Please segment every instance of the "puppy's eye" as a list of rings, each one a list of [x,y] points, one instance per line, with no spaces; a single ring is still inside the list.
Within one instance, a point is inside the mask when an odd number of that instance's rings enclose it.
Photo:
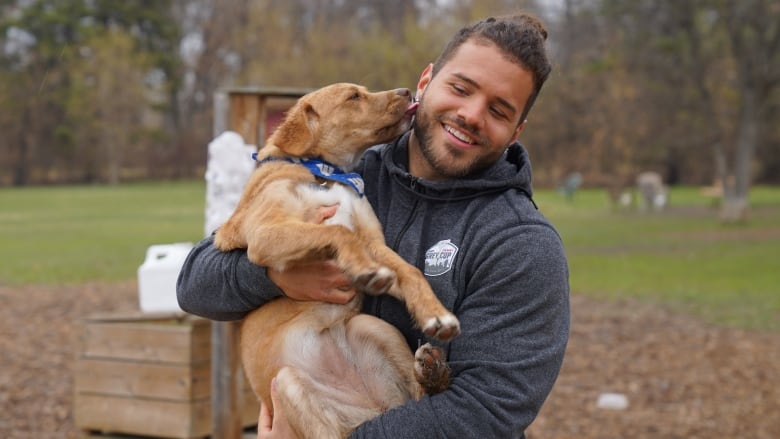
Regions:
[[[351,95],[348,99],[349,100],[357,100],[361,99],[361,95],[359,92],[355,92],[355,93]]]

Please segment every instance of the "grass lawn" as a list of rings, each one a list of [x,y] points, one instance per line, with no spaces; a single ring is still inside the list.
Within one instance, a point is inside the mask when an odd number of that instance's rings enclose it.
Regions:
[[[561,233],[569,256],[572,292],[608,299],[634,298],[661,303],[699,316],[719,324],[748,328],[780,330],[780,188],[757,187],[751,191],[751,216],[745,224],[725,225],[720,222],[710,201],[700,196],[697,188],[676,188],[672,190],[670,207],[664,213],[642,214],[635,211],[616,211],[610,208],[604,191],[579,191],[571,203],[564,202],[562,196],[553,192],[543,192],[537,195],[537,202]]]
[[[41,187],[0,190],[0,266],[0,283],[7,284],[51,283],[75,283],[93,280],[111,281],[130,279],[137,277],[137,269],[144,261],[146,250],[150,245],[178,242],[195,242],[203,237],[205,194],[205,182],[175,182],[122,185],[114,187],[106,186]]]
[[[780,188],[756,187],[751,192],[752,217],[746,224],[726,226],[720,223],[708,200],[700,197],[696,188],[674,188],[671,195],[671,208],[662,213],[642,215],[633,211],[612,211],[604,192],[597,190],[578,191],[570,203],[555,191],[538,191],[535,197],[540,208],[554,223],[562,235],[569,257],[573,293],[608,299],[633,298],[661,303],[689,312],[720,324],[780,331]],[[93,280],[110,281],[133,279],[149,245],[199,240],[203,235],[205,184],[200,181],[131,184],[114,187],[100,186],[0,188],[0,285],[76,283]]]

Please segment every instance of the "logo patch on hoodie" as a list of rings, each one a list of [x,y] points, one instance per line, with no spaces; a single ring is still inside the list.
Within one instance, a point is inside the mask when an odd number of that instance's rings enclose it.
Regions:
[[[446,273],[451,270],[458,250],[458,247],[451,243],[451,239],[440,241],[425,252],[425,265],[424,274],[428,276],[438,276]]]

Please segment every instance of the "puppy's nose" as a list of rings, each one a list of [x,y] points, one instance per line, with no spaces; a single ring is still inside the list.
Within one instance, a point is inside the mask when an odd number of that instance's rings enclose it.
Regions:
[[[395,91],[398,95],[406,97],[410,97],[411,95],[411,91],[407,88],[397,88],[399,89],[395,89]]]

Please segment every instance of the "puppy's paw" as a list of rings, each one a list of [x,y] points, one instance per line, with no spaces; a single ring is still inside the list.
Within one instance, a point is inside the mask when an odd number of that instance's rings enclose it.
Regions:
[[[438,348],[433,346],[428,342],[415,351],[415,376],[417,380],[425,390],[426,394],[435,394],[447,389],[450,381],[450,370],[444,359],[444,353]]]
[[[214,239],[214,246],[221,251],[226,252],[240,248],[246,248],[247,246],[246,240],[239,234],[237,229],[231,224],[226,223],[219,228],[216,233]]]
[[[446,313],[444,315],[433,317],[425,321],[421,329],[426,335],[443,341],[447,341],[451,340],[460,334],[460,325],[458,320],[452,313]]]
[[[384,267],[379,267],[378,269],[366,272],[356,275],[353,281],[354,284],[357,289],[371,295],[377,295],[386,293],[391,287],[396,280],[396,274],[388,268]]]
[[[215,236],[214,241],[214,246],[221,251],[226,252],[232,250],[228,240],[225,234],[218,231]]]

